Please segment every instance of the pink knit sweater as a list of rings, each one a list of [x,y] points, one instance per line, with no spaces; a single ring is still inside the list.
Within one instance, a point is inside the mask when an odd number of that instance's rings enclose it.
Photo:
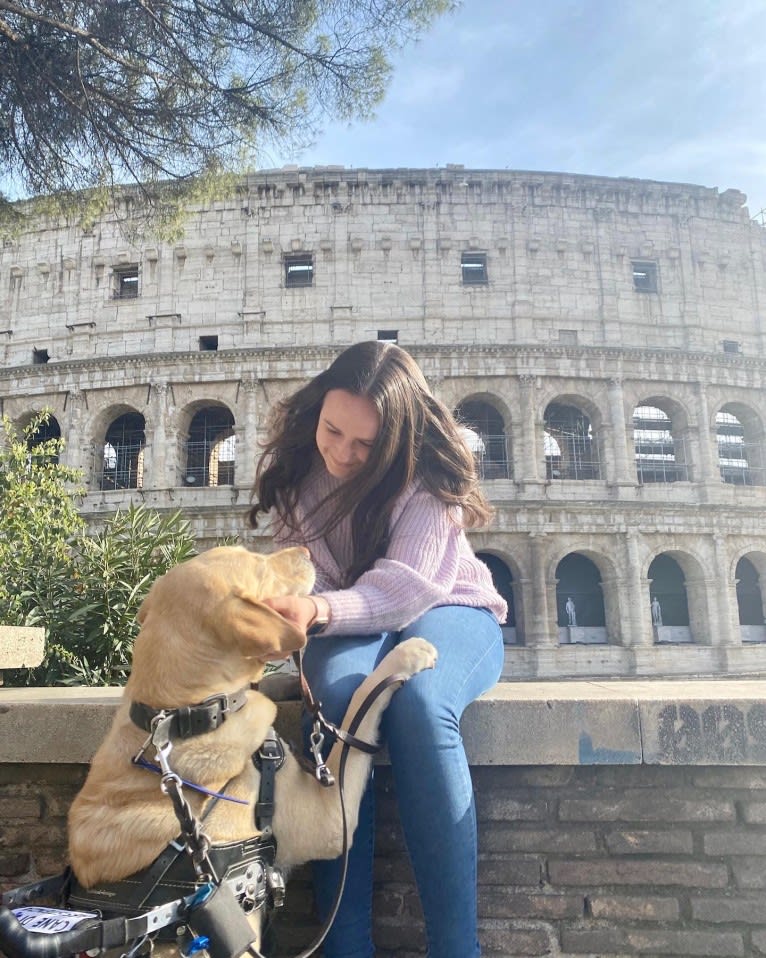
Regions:
[[[455,512],[415,482],[402,494],[392,513],[390,540],[386,556],[380,559],[349,588],[341,588],[343,571],[351,562],[351,522],[349,516],[325,538],[313,538],[312,521],[306,518],[317,504],[340,483],[321,464],[305,481],[297,511],[301,535],[292,534],[277,528],[274,540],[281,546],[302,544],[308,547],[317,573],[315,592],[327,600],[331,610],[330,633],[351,635],[400,630],[431,608],[441,605],[456,605],[488,608],[502,623],[507,613],[506,603],[495,589],[487,566],[475,557],[464,532],[453,518]]]

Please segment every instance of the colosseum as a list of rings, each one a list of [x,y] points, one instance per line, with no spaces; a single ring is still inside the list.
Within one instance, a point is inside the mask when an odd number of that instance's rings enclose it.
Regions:
[[[21,425],[43,407],[53,411],[47,431],[66,440],[63,462],[83,470],[89,491],[81,508],[91,523],[133,502],[188,515],[201,546],[235,535],[259,549],[270,549],[268,535],[246,532],[245,515],[269,406],[327,365],[342,347],[360,339],[392,339],[415,355],[437,395],[465,421],[495,519],[471,539],[511,604],[506,633],[506,677],[703,675],[766,672],[766,391],[766,230],[751,221],[741,192],[692,185],[562,174],[448,168],[440,169],[347,170],[341,167],[288,168],[251,175],[232,196],[190,210],[181,242],[129,241],[125,225],[134,197],[89,228],[41,217],[0,249],[0,399],[3,413]]]

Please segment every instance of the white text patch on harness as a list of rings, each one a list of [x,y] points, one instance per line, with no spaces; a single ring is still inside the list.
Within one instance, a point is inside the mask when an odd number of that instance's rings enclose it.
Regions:
[[[21,925],[27,929],[38,933],[51,934],[64,932],[74,929],[84,921],[100,917],[96,913],[30,906],[13,909],[13,913]]]

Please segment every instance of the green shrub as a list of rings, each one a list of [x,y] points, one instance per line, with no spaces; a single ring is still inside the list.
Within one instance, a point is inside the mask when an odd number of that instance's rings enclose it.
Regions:
[[[46,657],[40,668],[4,672],[6,684],[52,685],[61,684],[113,685],[123,683],[128,673],[133,641],[137,632],[136,613],[152,582],[171,567],[196,553],[188,521],[179,512],[162,516],[144,506],[132,506],[109,519],[99,533],[89,535],[77,510],[77,500],[84,492],[79,474],[58,464],[61,439],[38,443],[34,439],[47,414],[41,414],[20,432],[4,417],[2,424],[6,443],[0,447],[0,582],[0,625],[39,625],[46,628]]]
[[[81,536],[74,546],[74,578],[68,582],[64,576],[59,580],[60,592],[56,599],[29,615],[29,624],[44,625],[47,631],[47,660],[34,677],[35,684],[65,684],[116,685],[124,683],[129,671],[133,642],[138,630],[136,614],[153,581],[173,566],[193,556],[196,551],[188,523],[179,512],[163,516],[143,506],[131,506],[128,510],[116,513],[98,534]]]

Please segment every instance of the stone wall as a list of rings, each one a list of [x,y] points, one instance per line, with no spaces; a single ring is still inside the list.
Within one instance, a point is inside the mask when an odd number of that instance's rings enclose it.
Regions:
[[[764,232],[749,221],[744,194],[691,185],[558,173],[451,169],[348,170],[332,168],[274,170],[252,175],[230,195],[190,210],[181,242],[160,242],[142,227],[138,198],[126,192],[124,205],[91,224],[38,218],[19,236],[6,238],[0,250],[0,359],[13,366],[32,363],[34,350],[46,350],[51,362],[198,350],[200,334],[217,335],[220,350],[264,345],[293,346],[349,342],[394,327],[406,343],[578,342],[594,346],[659,347],[718,353],[734,329],[744,352],[757,355],[766,334],[757,308],[766,295],[763,272]],[[310,283],[289,286],[284,260],[297,254],[314,257]],[[461,282],[461,254],[474,252],[486,257],[486,283]],[[632,265],[637,262],[654,267],[650,295],[635,295]],[[124,289],[119,278],[133,269],[138,282]]]
[[[588,683],[499,685],[470,708],[462,723],[476,790],[480,843],[479,888],[480,933],[485,954],[497,956],[705,956],[741,958],[766,954],[766,715],[763,682],[651,683]],[[85,773],[84,759],[102,735],[114,707],[115,691],[42,690],[38,692],[0,691],[0,882],[7,887],[57,870],[64,862],[65,812]],[[419,905],[404,849],[388,765],[376,768],[378,807],[375,913],[378,954],[387,958],[415,958],[425,947]],[[311,900],[307,869],[299,869],[290,880],[287,907],[276,924],[280,956],[294,954],[312,938]],[[295,706],[287,705],[279,719],[288,733],[295,733]]]

